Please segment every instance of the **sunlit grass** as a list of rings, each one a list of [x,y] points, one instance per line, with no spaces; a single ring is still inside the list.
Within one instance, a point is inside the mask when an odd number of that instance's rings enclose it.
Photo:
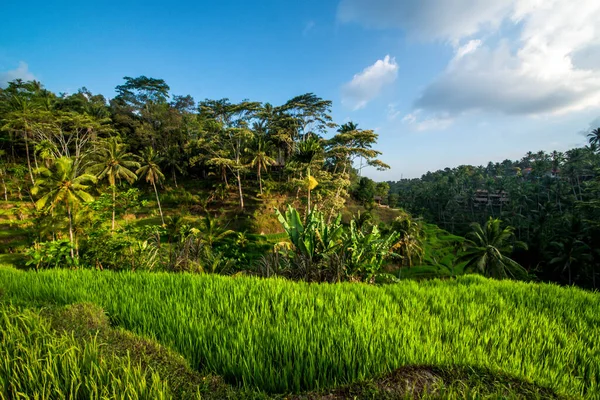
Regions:
[[[147,374],[140,366],[133,363],[128,356],[122,357],[107,356],[100,353],[102,344],[93,337],[84,342],[77,340],[69,334],[58,335],[50,329],[48,322],[41,318],[39,314],[28,310],[20,311],[12,307],[0,307],[0,399],[76,399],[129,398],[153,400],[171,398],[169,388],[156,373]]]
[[[599,391],[600,371],[600,295],[573,288],[563,288],[552,285],[489,280],[467,275],[456,280],[416,282],[406,281],[396,285],[377,287],[360,284],[321,285],[289,282],[283,280],[173,274],[121,273],[56,270],[37,273],[0,269],[0,286],[12,301],[30,303],[91,301],[102,306],[116,324],[151,337],[181,353],[194,368],[222,375],[226,380],[280,393],[327,387],[358,381],[388,372],[403,365],[474,366],[505,373],[574,396],[592,397]]]

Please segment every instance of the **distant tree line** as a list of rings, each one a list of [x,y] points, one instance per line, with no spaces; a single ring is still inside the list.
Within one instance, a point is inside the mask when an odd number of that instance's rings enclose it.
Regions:
[[[425,174],[420,178],[389,182],[390,187],[389,202],[393,207],[400,207],[458,235],[464,235],[471,230],[470,225],[474,222],[484,224],[490,217],[502,220],[504,224],[514,227],[515,240],[524,242],[527,247],[516,252],[515,258],[530,271],[542,279],[597,288],[600,269],[600,128],[591,131],[588,136],[589,145],[564,152],[529,152],[521,160],[490,163],[486,166],[463,165]]]

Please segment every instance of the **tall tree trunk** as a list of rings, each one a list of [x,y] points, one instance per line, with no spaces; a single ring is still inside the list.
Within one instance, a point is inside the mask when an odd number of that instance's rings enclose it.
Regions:
[[[358,158],[360,159],[360,165],[358,171],[358,177],[361,177],[361,174],[363,166],[362,163],[363,165],[363,159],[362,157]]]
[[[72,219],[72,215],[70,206],[67,207],[67,208],[69,223],[69,234],[71,246],[70,251],[71,258],[74,260],[75,259],[74,250],[74,241],[73,234]]]
[[[35,181],[33,176],[30,158],[27,133],[24,136],[26,147],[26,153],[28,168],[29,173],[32,184],[35,185]]]
[[[33,153],[34,163],[36,170],[39,169],[38,163],[37,160],[37,156],[36,154],[35,147]]]
[[[113,202],[112,217],[111,232],[113,232],[114,234],[115,224],[116,204],[116,185],[112,185],[113,195]]]
[[[176,188],[178,188],[178,184],[177,183],[175,170],[173,169],[172,173],[174,182]]]
[[[152,180],[152,185],[153,185],[158,205],[159,211],[161,217],[162,225],[165,225],[165,223],[160,202],[158,193],[155,182],[153,181]]]
[[[310,179],[311,175],[310,174],[310,165],[307,169],[307,217],[311,210],[311,198]]]
[[[237,171],[236,173],[236,177],[238,185],[238,189],[240,201],[240,207],[243,211],[244,209],[244,204],[241,179],[240,171]]]
[[[12,158],[12,162],[15,163],[16,163],[15,144],[15,136],[14,132],[10,133],[9,132],[10,137],[10,141]]]
[[[258,170],[257,172],[259,184],[260,193],[262,196],[263,192],[262,186],[261,171],[261,164],[259,161],[258,166]]]
[[[2,177],[2,181],[4,192],[4,197],[6,203],[8,200],[7,191],[7,187],[5,182],[4,175]]]

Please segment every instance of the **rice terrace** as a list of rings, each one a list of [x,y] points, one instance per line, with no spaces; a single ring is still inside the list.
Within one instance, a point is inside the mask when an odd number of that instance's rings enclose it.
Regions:
[[[598,389],[600,370],[596,343],[600,334],[598,310],[600,297],[574,288],[491,280],[475,276],[467,276],[451,281],[404,282],[380,287],[351,283],[317,285],[274,279],[157,273],[123,273],[57,270],[36,273],[3,269],[0,276],[5,296],[14,300],[16,306],[52,305],[39,312],[24,312],[17,318],[10,307],[3,309],[3,329],[40,329],[39,336],[47,335],[52,326],[50,314],[67,310],[74,304],[97,304],[95,319],[108,318],[113,325],[158,342],[182,355],[190,369],[209,375],[219,376],[234,387],[252,387],[268,393],[301,393],[326,390],[383,376],[404,366],[433,366],[429,371],[435,378],[427,388],[433,390],[450,378],[444,376],[445,368],[484,371],[497,381],[498,387],[489,387],[483,378],[472,392],[484,394],[488,390],[510,393],[516,381],[537,397],[567,395],[593,398]],[[9,352],[1,367],[3,379],[16,375],[27,350],[14,345],[14,335],[2,337],[2,347]],[[54,371],[83,364],[84,360],[65,360],[48,349],[34,349],[45,362],[29,366],[32,375],[41,381],[47,364],[55,364]],[[22,387],[3,381],[4,394],[24,392],[34,383],[20,382]],[[46,390],[67,390],[58,377],[48,379]],[[173,392],[168,383],[152,389],[166,396]],[[147,386],[151,381],[152,361],[148,361]],[[131,372],[131,385],[140,385],[138,376]],[[462,393],[450,379],[448,391]],[[503,387],[502,378],[494,377],[494,373],[511,377]],[[113,359],[109,365],[118,371],[119,363]],[[87,337],[79,346],[91,346]],[[24,322],[24,315],[35,320]],[[102,334],[94,339],[101,342]]]
[[[0,400],[110,399],[161,400],[526,399],[600,400],[600,57],[600,2],[596,0],[404,0],[128,2],[32,2],[3,4],[0,47]]]

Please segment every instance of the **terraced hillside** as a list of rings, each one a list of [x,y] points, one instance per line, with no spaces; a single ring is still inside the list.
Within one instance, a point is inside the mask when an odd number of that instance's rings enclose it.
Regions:
[[[336,393],[342,385],[348,393],[371,382],[380,390],[383,382],[399,382],[390,377],[400,374],[399,381],[417,382],[435,392],[436,383],[454,385],[450,376],[461,381],[460,385],[484,388],[473,393],[508,395],[518,398],[564,396],[576,398],[595,398],[600,390],[600,314],[600,295],[573,288],[562,288],[554,285],[496,281],[474,276],[465,276],[454,280],[413,282],[377,287],[361,284],[316,285],[273,279],[237,278],[204,275],[132,273],[56,270],[34,273],[5,268],[0,270],[0,283],[4,301],[19,307],[60,306],[88,301],[104,309],[113,325],[152,339],[182,355],[194,372],[220,377],[234,388],[270,396],[297,393]]]

